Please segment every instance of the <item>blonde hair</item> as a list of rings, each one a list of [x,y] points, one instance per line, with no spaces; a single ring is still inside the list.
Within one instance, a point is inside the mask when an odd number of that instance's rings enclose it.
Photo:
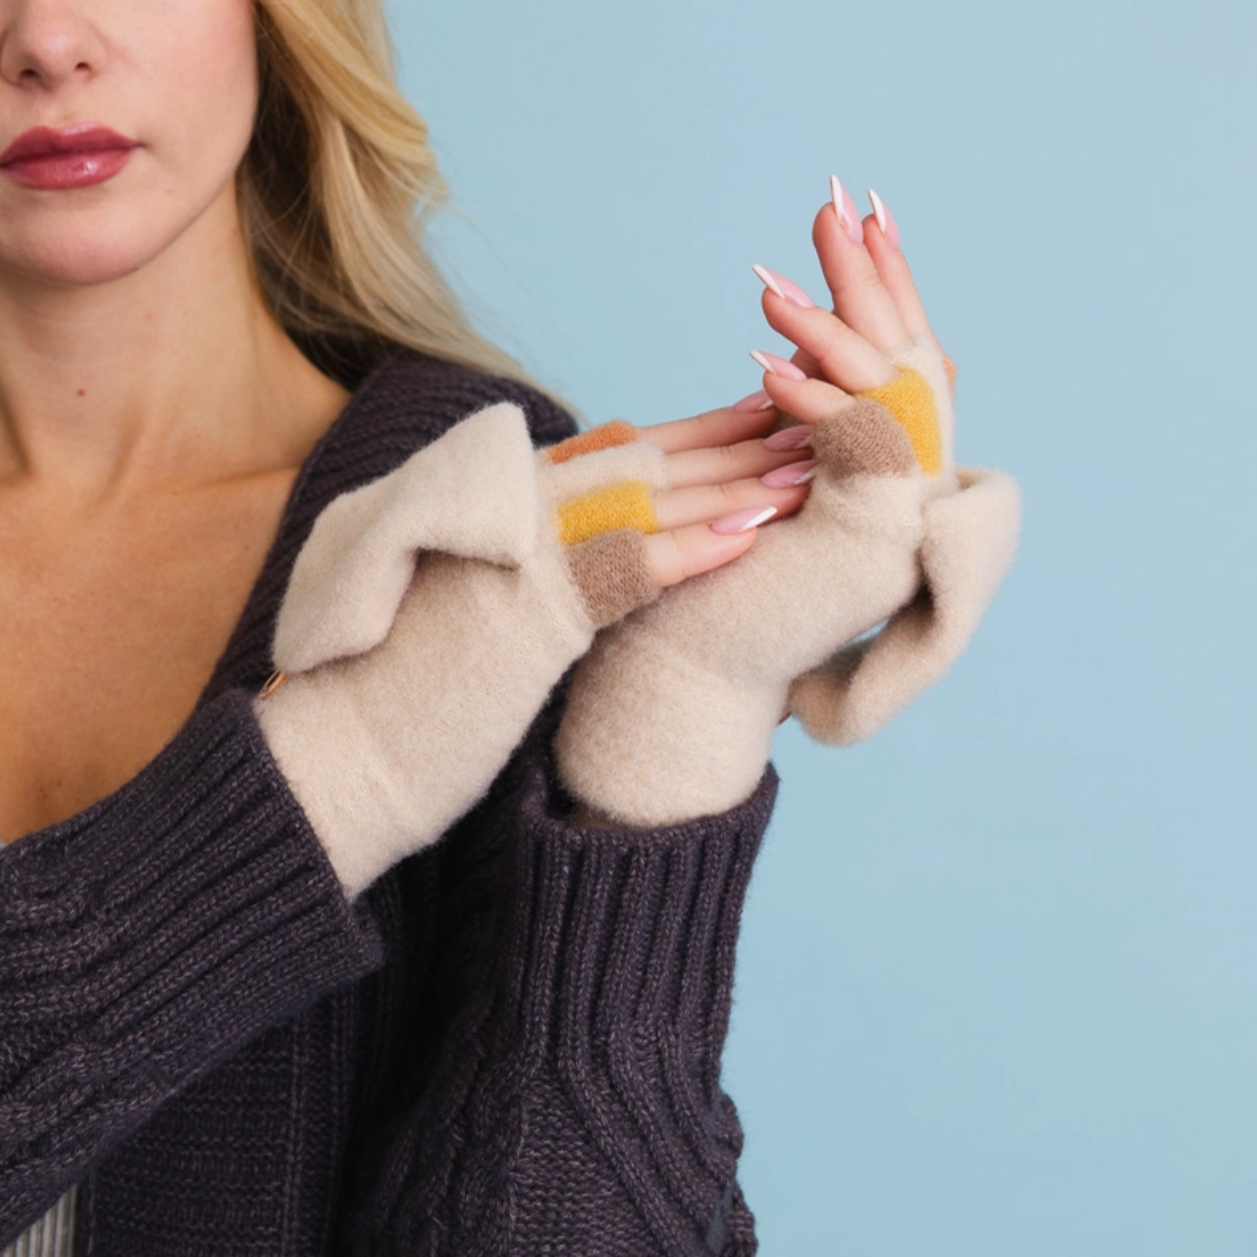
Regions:
[[[332,375],[351,375],[378,360],[391,344],[402,344],[445,359],[517,378],[525,378],[519,364],[472,329],[455,296],[422,244],[425,218],[447,195],[427,139],[427,126],[396,87],[392,48],[380,0],[256,0],[260,93],[255,133],[238,178],[241,206],[261,290],[282,326],[317,364]]]

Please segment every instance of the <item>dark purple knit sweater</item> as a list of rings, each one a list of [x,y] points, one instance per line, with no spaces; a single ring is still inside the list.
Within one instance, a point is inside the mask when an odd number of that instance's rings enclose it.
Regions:
[[[75,1183],[82,1184],[77,1252],[98,1257],[320,1257],[325,1254],[537,1257],[754,1252],[753,1224],[734,1180],[741,1130],[719,1083],[741,902],[775,791],[772,773],[736,812],[664,831],[628,835],[575,828],[548,761],[553,713],[545,714],[487,798],[435,847],[402,863],[351,905],[268,752],[252,716],[251,697],[269,674],[272,626],[294,558],[318,514],[336,495],[387,472],[466,414],[498,399],[522,403],[540,444],[570,433],[568,416],[523,386],[402,352],[373,372],[304,467],[265,569],[193,719],[138,778],[84,813],[0,851],[0,1249]]]

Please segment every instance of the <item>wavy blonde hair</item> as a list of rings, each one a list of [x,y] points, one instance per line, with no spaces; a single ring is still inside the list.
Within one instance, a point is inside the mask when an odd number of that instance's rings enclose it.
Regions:
[[[406,345],[442,358],[522,379],[522,367],[472,329],[459,303],[422,244],[426,216],[445,199],[446,190],[427,140],[427,126],[402,95],[395,81],[392,46],[380,0],[255,0],[261,94],[254,135],[239,175],[239,196],[259,283],[280,324],[318,365],[333,375],[351,375],[378,360],[392,343]]]

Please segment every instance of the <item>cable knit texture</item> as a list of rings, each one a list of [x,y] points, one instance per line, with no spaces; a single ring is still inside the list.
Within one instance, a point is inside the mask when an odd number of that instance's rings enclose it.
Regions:
[[[134,781],[82,814],[0,851],[0,1247],[13,1241],[77,1183],[77,1252],[95,1257],[317,1257],[322,1254],[547,1255],[753,1253],[755,1240],[734,1176],[740,1132],[719,1080],[739,909],[775,789],[771,773],[739,810],[673,829],[626,835],[573,827],[548,758],[555,711],[547,712],[483,802],[441,843],[395,867],[352,904],[260,737],[251,699],[270,673],[274,620],[293,562],[317,515],[334,497],[390,471],[466,414],[503,399],[523,406],[539,444],[571,435],[564,412],[522,386],[401,352],[373,373],[306,464],[263,572],[194,718]]]

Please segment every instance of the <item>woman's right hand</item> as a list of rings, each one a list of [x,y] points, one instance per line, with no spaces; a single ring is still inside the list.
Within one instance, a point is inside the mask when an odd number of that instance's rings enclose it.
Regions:
[[[659,531],[645,539],[646,560],[657,585],[667,587],[729,563],[751,548],[758,525],[796,513],[806,500],[810,471],[782,472],[801,463],[798,452],[773,452],[764,443],[779,417],[766,393],[759,392],[730,407],[713,410],[695,417],[633,429],[637,438],[663,451],[670,488],[654,493],[653,502]]]

